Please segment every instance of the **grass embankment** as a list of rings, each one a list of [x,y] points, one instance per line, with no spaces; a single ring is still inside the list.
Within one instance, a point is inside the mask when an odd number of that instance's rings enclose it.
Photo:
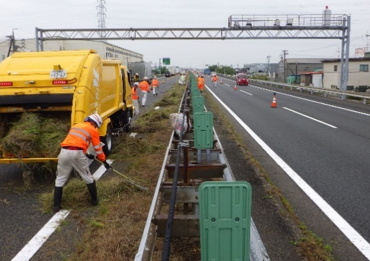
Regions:
[[[64,260],[133,260],[138,249],[157,181],[172,131],[169,121],[169,115],[178,111],[180,102],[184,91],[184,87],[176,85],[166,92],[160,101],[156,102],[153,107],[160,106],[158,110],[141,111],[140,115],[133,120],[132,131],[139,134],[137,138],[130,137],[125,135],[116,138],[114,142],[114,150],[109,159],[114,159],[113,168],[134,180],[139,184],[150,189],[146,191],[142,191],[127,183],[124,178],[110,171],[97,182],[99,204],[96,208],[89,205],[90,199],[85,183],[77,178],[71,179],[65,187],[63,195],[62,208],[71,209],[71,217],[78,220],[84,232],[81,238],[76,231],[71,234],[70,241],[75,241],[76,249],[72,254],[66,249],[57,254]],[[52,192],[42,195],[43,211],[49,211],[52,204]],[[61,224],[60,232],[67,229],[68,225]]]

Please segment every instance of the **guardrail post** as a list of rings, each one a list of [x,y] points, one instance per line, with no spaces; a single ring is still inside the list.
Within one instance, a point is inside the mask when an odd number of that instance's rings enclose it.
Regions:
[[[363,104],[367,105],[365,104],[367,104],[367,99],[363,99]]]

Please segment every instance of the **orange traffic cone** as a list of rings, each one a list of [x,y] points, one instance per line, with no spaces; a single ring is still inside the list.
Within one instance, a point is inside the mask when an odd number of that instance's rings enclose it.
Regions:
[[[271,104],[271,108],[277,108],[277,104],[275,95],[276,95],[274,92],[273,100]]]
[[[234,87],[234,91],[238,90],[237,89],[236,84]]]

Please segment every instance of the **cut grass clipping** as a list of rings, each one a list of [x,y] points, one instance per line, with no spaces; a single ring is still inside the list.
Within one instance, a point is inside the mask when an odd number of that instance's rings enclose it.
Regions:
[[[70,125],[70,117],[53,117],[56,115],[44,115],[37,113],[30,113],[26,112],[19,115],[18,119],[8,124],[10,128],[8,132],[0,142],[1,148],[13,156],[20,157],[57,157],[60,150],[60,144],[68,132]]]

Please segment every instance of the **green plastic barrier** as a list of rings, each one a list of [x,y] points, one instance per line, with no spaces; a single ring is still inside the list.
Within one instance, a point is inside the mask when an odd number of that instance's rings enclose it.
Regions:
[[[194,143],[194,147],[197,149],[212,149],[213,147],[213,116],[212,112],[197,112],[193,114],[193,123]]]
[[[199,112],[204,112],[204,97],[200,95],[198,96],[193,96],[192,99],[192,112],[193,114]]]
[[[207,182],[203,182],[200,187],[200,198],[199,202],[200,206],[200,226],[201,248],[201,261],[249,261],[250,247],[251,202],[252,192],[250,184],[244,181],[231,182],[223,181],[211,181]]]

